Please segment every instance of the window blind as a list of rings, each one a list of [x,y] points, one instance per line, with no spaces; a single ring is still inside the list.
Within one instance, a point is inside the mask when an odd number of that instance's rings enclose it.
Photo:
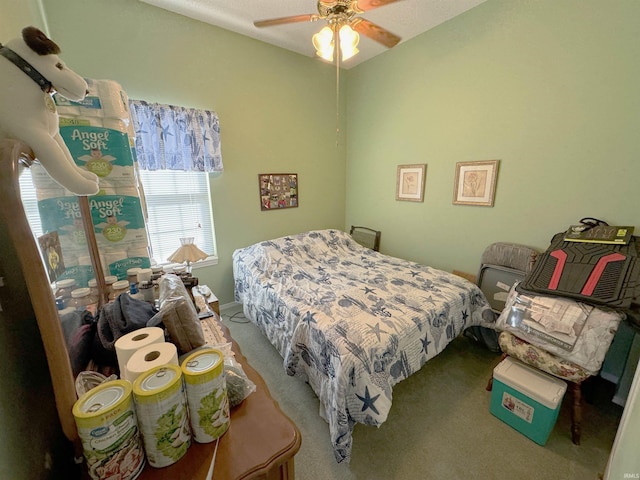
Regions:
[[[30,169],[26,168],[22,170],[19,178],[20,192],[23,205],[28,222],[35,238],[39,237],[43,234],[37,202],[37,198],[36,191],[33,185]]]
[[[215,256],[215,237],[212,216],[208,173],[201,172],[169,171],[165,170],[151,171],[139,170],[148,212],[147,226],[153,259],[159,263],[166,262],[168,257],[180,246],[180,237],[194,237],[194,243],[207,254]]]

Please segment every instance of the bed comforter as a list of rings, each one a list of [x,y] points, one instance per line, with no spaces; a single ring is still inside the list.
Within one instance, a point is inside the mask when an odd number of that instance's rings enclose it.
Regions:
[[[236,301],[242,302],[245,316],[255,323],[282,355],[286,372],[308,382],[320,400],[320,414],[327,420],[337,462],[349,461],[352,447],[352,432],[356,423],[379,426],[386,420],[392,404],[392,387],[418,370],[430,359],[439,353],[467,327],[475,325],[493,326],[494,316],[486,299],[477,285],[450,273],[379,253],[359,245],[346,233],[336,230],[319,230],[263,242],[235,251],[233,257]]]

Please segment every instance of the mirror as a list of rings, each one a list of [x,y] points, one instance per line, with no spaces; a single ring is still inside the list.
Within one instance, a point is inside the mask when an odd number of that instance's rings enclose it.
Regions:
[[[51,377],[57,411],[64,434],[73,443],[77,453],[82,451],[76,426],[72,413],[72,407],[76,400],[74,380],[62,330],[58,317],[54,298],[35,238],[27,221],[20,193],[19,178],[21,170],[34,161],[34,155],[30,148],[20,141],[4,139],[0,143],[0,213],[3,223],[8,226],[7,233],[14,248],[26,285],[43,343]]]

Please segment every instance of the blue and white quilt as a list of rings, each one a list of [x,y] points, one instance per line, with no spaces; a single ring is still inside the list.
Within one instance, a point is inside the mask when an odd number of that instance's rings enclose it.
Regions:
[[[319,230],[263,242],[235,251],[233,257],[236,301],[241,302],[246,316],[257,325],[283,356],[286,373],[307,380],[320,400],[320,413],[328,422],[337,462],[349,461],[352,447],[352,432],[356,423],[379,426],[386,420],[392,404],[392,387],[418,370],[430,359],[440,352],[467,327],[475,325],[491,326],[494,318],[486,298],[476,285],[451,273],[379,253],[359,245],[347,234],[338,230]]]

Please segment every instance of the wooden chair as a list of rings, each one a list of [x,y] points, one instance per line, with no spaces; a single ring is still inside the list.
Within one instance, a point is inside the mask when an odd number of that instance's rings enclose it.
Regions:
[[[375,251],[379,251],[381,231],[374,230],[366,227],[358,226],[351,226],[350,234],[355,241],[360,244]]]

